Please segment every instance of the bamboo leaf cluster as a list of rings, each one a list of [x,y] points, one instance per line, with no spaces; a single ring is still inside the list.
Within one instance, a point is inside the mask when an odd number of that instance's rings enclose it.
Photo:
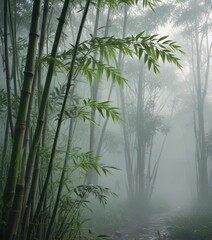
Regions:
[[[72,108],[68,109],[65,110],[65,118],[76,118],[81,119],[85,121],[86,120],[90,121],[95,124],[98,124],[95,122],[93,122],[90,116],[90,109],[97,110],[103,118],[110,118],[115,122],[120,122],[121,120],[120,114],[118,110],[118,108],[114,107],[111,106],[109,101],[99,102],[93,100],[89,98],[90,99],[83,99],[82,103],[83,101],[84,106],[76,105],[72,106]]]

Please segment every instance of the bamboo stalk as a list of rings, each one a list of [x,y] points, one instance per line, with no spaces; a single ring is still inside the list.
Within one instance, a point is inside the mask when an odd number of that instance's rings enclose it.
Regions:
[[[32,236],[33,225],[36,224],[39,215],[45,198],[50,178],[52,170],[54,158],[55,156],[57,143],[58,141],[63,115],[68,97],[70,88],[72,83],[74,72],[74,68],[76,59],[81,36],[83,28],[86,18],[90,4],[91,0],[87,0],[86,3],[84,10],[83,15],[79,29],[76,41],[73,52],[73,56],[72,59],[68,78],[67,83],[67,85],[63,102],[59,116],[55,135],[51,153],[47,174],[41,194],[35,214],[30,228],[29,231],[27,239],[30,240]]]
[[[63,168],[61,175],[59,184],[57,193],[56,200],[54,206],[54,207],[48,228],[46,233],[46,237],[45,240],[47,240],[50,238],[51,234],[51,230],[53,226],[53,224],[55,220],[56,215],[58,210],[59,204],[60,199],[64,183],[65,176],[67,164],[68,164],[69,156],[70,151],[71,147],[73,132],[74,119],[71,119],[70,122],[69,131],[68,142],[66,150],[65,158]]]
[[[2,153],[1,163],[1,167],[0,174],[1,172],[0,188],[3,193],[3,177],[6,170],[6,164],[5,160],[8,146],[9,128],[9,121],[7,117],[6,124],[4,137],[4,141]]]
[[[8,21],[9,15],[8,17],[9,9],[9,2],[6,0],[4,0],[4,48],[5,64],[6,82],[7,91],[7,95],[8,113],[8,117],[10,126],[11,136],[13,139],[14,135],[14,129],[12,115],[11,97],[11,88],[10,83],[11,79],[10,77],[9,60],[9,54],[8,37]]]
[[[95,109],[91,109],[91,114],[90,112],[91,117],[90,128],[89,127],[90,132],[89,143],[89,150],[93,156],[94,154],[95,156],[95,125],[93,124],[95,121],[96,115],[96,111]],[[94,78],[94,81],[92,85],[90,87],[90,93],[91,97],[93,100],[97,100],[98,88],[98,83],[97,83]],[[97,32],[99,24],[100,9],[97,6],[96,13],[96,17],[95,21],[93,37],[97,37]],[[93,175],[94,173],[92,169],[88,169],[86,175],[87,184],[95,183],[94,182]],[[93,55],[93,58],[96,59],[97,57],[97,51],[95,51]],[[98,0],[97,5],[99,5],[100,4],[100,0]]]
[[[18,219],[12,217],[13,213],[11,212],[12,204],[14,212],[16,210],[17,202],[13,204],[14,197],[15,193],[18,176],[20,169],[23,147],[23,143],[25,131],[26,121],[31,91],[33,78],[35,69],[35,63],[37,47],[37,42],[39,35],[38,36],[39,18],[41,4],[41,0],[36,0],[38,1],[34,1],[32,15],[28,47],[27,55],[24,73],[24,80],[21,95],[17,118],[15,128],[14,140],[13,144],[9,170],[3,198],[4,205],[3,214],[3,218],[6,223],[6,238],[5,239],[9,240],[14,233],[12,230],[8,239],[7,237],[8,231],[10,231],[7,227],[10,226],[16,226],[16,220]],[[13,231],[16,227],[12,227]]]
[[[40,107],[39,114],[36,127],[31,146],[28,158],[27,163],[25,178],[25,191],[24,202],[26,202],[29,194],[31,179],[37,150],[41,137],[43,126],[46,109],[47,104],[48,100],[49,92],[53,74],[55,65],[55,61],[51,61],[49,65],[43,92]],[[59,23],[57,28],[53,45],[51,53],[51,57],[55,59],[57,52],[64,24],[70,1],[71,0],[66,0],[64,3],[62,11],[60,16],[58,19]]]
[[[25,146],[23,159],[22,160],[22,173],[21,177],[20,182],[24,182],[25,174],[25,170],[27,163],[27,147],[29,144],[29,150],[31,147],[29,143],[29,139],[31,124],[31,116],[32,108],[34,100],[35,89],[37,84],[38,92],[38,103],[40,103],[39,95],[40,95],[39,87],[41,80],[40,81],[41,75],[41,64],[39,64],[36,70],[36,73],[34,79],[32,88],[32,92],[30,100],[27,118],[27,126],[25,134],[25,142],[24,146]],[[44,46],[46,33],[46,26],[48,13],[49,5],[49,0],[46,0],[43,7],[43,13],[41,30],[39,46],[38,57],[41,58],[43,53]],[[36,193],[35,192],[37,187],[37,181],[39,174],[38,175],[39,163],[39,154],[37,154],[37,165],[35,170],[34,168],[34,172],[36,172],[35,176],[33,176],[33,180],[32,184],[31,195]],[[24,226],[26,225],[25,219],[26,221],[28,214],[30,210],[31,202],[29,199],[32,199],[32,203],[33,201],[32,197],[25,201],[27,201],[27,208],[25,213],[24,214],[25,209],[24,208],[22,216],[24,221],[21,226],[25,225]]]
[[[17,81],[16,72],[17,66],[16,68],[17,63],[16,62],[17,58],[17,54],[16,37],[16,17],[17,13],[16,6],[16,0],[14,0],[14,20],[12,17],[12,12],[11,5],[10,1],[8,1],[9,13],[9,23],[11,35],[12,51],[13,56],[12,59],[12,67],[11,80],[13,80],[14,92],[15,96],[17,96]]]
[[[133,182],[133,178],[132,159],[130,152],[129,135],[126,124],[123,124],[124,145],[124,154],[126,167],[127,175],[127,183],[129,192],[128,193],[129,196],[133,196],[133,195],[135,192],[136,187],[134,187]],[[125,123],[126,121],[126,105],[125,100],[124,91],[122,87],[120,87],[120,94],[122,118]],[[126,3],[125,5],[124,12],[124,20],[122,36],[124,38],[126,35],[127,25],[128,15],[129,5],[128,7]],[[122,69],[123,61],[122,55],[120,51],[119,53],[119,57],[117,65],[117,67],[120,71]]]

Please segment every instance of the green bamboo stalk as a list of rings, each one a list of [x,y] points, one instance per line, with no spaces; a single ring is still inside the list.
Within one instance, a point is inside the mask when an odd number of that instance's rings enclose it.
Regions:
[[[13,203],[16,187],[18,176],[20,169],[23,148],[23,144],[27,114],[30,97],[32,85],[33,78],[35,69],[35,60],[36,56],[38,35],[39,21],[39,17],[41,4],[41,0],[36,0],[38,1],[34,1],[32,14],[30,31],[27,55],[24,73],[24,80],[22,89],[20,102],[17,119],[16,121],[14,139],[8,175],[3,198],[4,205],[3,214],[3,218],[6,223],[6,231],[8,226],[12,227],[10,237],[13,236],[16,225],[16,221],[20,213],[16,213],[15,217],[13,217],[15,212],[11,213],[11,209],[12,205],[14,206],[13,210],[16,211],[16,206],[20,204],[17,202]],[[7,237],[8,232],[5,232],[6,239],[11,239]]]
[[[21,229],[20,230],[20,234],[19,239],[25,239],[27,234],[27,230],[29,225],[30,217],[34,212],[33,207],[34,209],[34,202],[36,198],[37,189],[37,185],[39,173],[39,158],[38,153],[39,155],[39,148],[38,151],[35,163],[33,174],[33,181],[31,185],[29,196],[27,202],[27,208],[25,209],[24,210],[22,214],[23,214],[20,225]]]
[[[12,79],[10,80],[13,80],[14,92],[15,96],[17,96],[17,79],[16,74],[17,64],[16,62],[17,58],[17,54],[16,37],[16,17],[17,13],[16,6],[16,0],[14,0],[14,20],[12,17],[12,12],[11,5],[10,1],[8,1],[9,13],[9,23],[11,35],[12,51],[13,56],[12,59]]]
[[[24,145],[23,151],[21,165],[21,170],[18,178],[17,185],[24,186],[25,186],[24,178],[25,176],[26,165],[27,161],[28,149],[30,145],[30,141],[31,119],[31,114],[34,97],[36,81],[37,77],[37,70],[33,78],[33,82],[32,86],[30,99],[28,109],[26,124],[25,131],[24,140],[23,147]],[[21,214],[19,223],[21,227],[22,226],[23,214],[23,197],[21,198],[22,204],[19,205],[20,209],[18,210]],[[21,228],[19,226],[19,233],[16,234],[20,235]],[[16,197],[17,191],[15,194],[15,199]],[[21,194],[24,195],[24,192]],[[22,190],[24,191],[24,187]],[[20,195],[20,191],[18,194]],[[16,210],[17,212],[17,209]]]
[[[37,84],[38,94],[38,103],[40,103],[40,92],[39,87],[41,83],[41,64],[39,64],[37,69],[36,70],[35,78],[34,79],[32,88],[32,92],[29,105],[27,120],[27,126],[25,134],[25,143],[24,156],[22,160],[22,175],[20,181],[20,182],[24,182],[25,173],[25,169],[27,164],[27,148],[29,141],[29,132],[31,124],[30,122],[32,106],[34,101],[34,96],[36,84]],[[40,165],[39,154],[39,149],[38,147],[36,158],[36,163],[34,167],[33,178],[32,177],[33,180],[31,184],[31,187],[28,200],[27,201],[27,208],[22,210],[24,211],[23,212],[21,222],[21,228],[20,233],[23,239],[24,233],[27,228],[28,224],[27,221],[29,218],[30,210],[33,214],[34,197],[37,189],[37,185],[38,181]],[[49,0],[46,0],[43,7],[43,13],[41,30],[38,54],[38,58],[42,58],[43,52],[46,36],[46,29],[47,19],[49,7]]]
[[[95,128],[96,126],[92,123],[95,122],[96,113],[96,109],[92,109],[91,112],[90,134],[90,140],[89,151],[97,157],[99,157],[103,140],[104,135],[107,125],[108,119],[106,119],[101,132],[97,148],[96,152],[94,154],[95,136]],[[93,170],[88,170],[86,176],[87,184],[93,183],[97,184],[98,180],[98,176],[96,172]],[[99,81],[95,79],[94,78],[94,82],[92,86],[91,87],[91,97],[93,100],[97,100],[99,85]],[[108,36],[110,17],[111,12],[111,8],[109,5],[108,10],[106,23],[104,37],[106,37]],[[98,36],[97,35],[97,32],[99,20],[99,9],[97,9],[95,25],[94,30],[94,37]],[[94,58],[95,60],[97,56],[97,52],[95,52],[94,54]],[[102,62],[103,58],[103,56],[101,56],[99,61]],[[113,84],[112,83],[110,90],[111,93]],[[97,4],[100,5],[100,1],[99,0]]]
[[[45,0],[44,4],[43,15],[42,22],[41,33],[39,47],[38,57],[41,58],[43,56],[43,52],[46,38],[46,33],[48,16],[49,8],[49,0]],[[41,90],[41,86],[42,68],[40,63],[38,66],[38,80],[37,84],[38,94],[38,105],[39,105],[41,101],[40,102]]]
[[[96,154],[97,159],[100,155],[103,142],[103,141],[107,127],[108,121],[108,119],[109,118],[105,119],[100,135],[97,149]],[[109,93],[107,100],[108,101],[110,101],[112,93],[112,92],[114,86],[114,82],[111,82]]]
[[[102,128],[102,130],[99,138],[98,145],[96,153],[96,157],[99,157],[101,152],[101,148],[103,143],[103,140],[107,125],[108,121],[108,119],[106,119]],[[107,37],[108,35],[109,29],[110,17],[111,13],[111,9],[112,8],[108,7],[108,10],[106,23],[104,37]],[[107,100],[110,101],[111,96],[113,87],[113,83],[112,81],[110,88],[108,98]],[[97,91],[99,87],[99,83],[97,80],[96,82],[97,86],[96,89]],[[103,56],[100,57],[100,62],[102,62],[103,58]]]
[[[96,115],[96,111],[95,109],[91,109],[91,116],[90,129],[89,146],[89,150],[93,156],[94,154],[95,156],[94,150],[95,152],[95,125],[92,123],[95,122]],[[96,82],[94,78],[94,81],[90,88],[90,91],[91,97],[93,100],[97,100],[98,86],[97,80]],[[93,36],[96,37],[99,24],[100,9],[97,6],[96,13],[96,17],[95,21],[94,30]],[[86,178],[87,184],[93,183],[93,173],[92,169],[89,169],[86,174]],[[95,51],[93,55],[93,58],[96,59],[97,57],[97,51]],[[100,5],[101,0],[98,0],[97,5]]]
[[[37,69],[36,70],[35,78],[34,79],[32,89],[33,89],[32,92],[30,100],[27,118],[27,125],[25,137],[25,152],[28,150],[26,149],[29,141],[28,137],[31,124],[30,121],[32,108],[34,100],[34,94],[36,85],[38,82],[38,86],[40,84],[41,72],[41,64],[39,64]],[[44,4],[43,11],[43,16],[41,30],[39,46],[38,57],[40,58],[42,57],[45,40],[46,33],[46,25],[48,12],[49,4],[49,0],[46,0]],[[22,167],[23,169],[22,173],[22,177],[21,181],[24,181],[25,174],[25,170],[27,163],[27,159],[22,158],[24,159],[22,161]],[[39,86],[38,89],[38,96],[40,95],[39,92]],[[29,146],[29,150],[31,147],[32,146]]]
[[[29,140],[29,135],[30,135],[29,131],[31,127],[31,123],[30,118],[31,120],[31,114],[32,108],[34,101],[34,97],[36,85],[39,85],[37,86],[38,90],[38,106],[40,103],[40,92],[41,72],[41,64],[39,64],[36,70],[36,72],[34,78],[32,89],[32,93],[30,99],[27,118],[27,125],[25,135],[25,145],[24,143],[25,148],[25,152],[26,153]],[[46,0],[43,7],[43,13],[41,30],[39,46],[38,55],[39,60],[42,56],[44,47],[46,35],[46,28],[47,20],[49,5],[49,0]],[[22,177],[21,181],[24,181],[25,171],[27,160],[26,158],[23,157],[22,162],[22,169],[23,169],[22,173]],[[25,154],[25,156],[26,157],[27,155]],[[30,145],[29,148],[30,150]]]
[[[144,128],[144,103],[145,89],[145,85],[144,81],[145,73],[144,65],[142,62],[139,70],[138,85],[137,99],[136,114],[136,136],[137,162],[138,173],[137,176],[137,181],[136,183],[138,187],[137,192],[138,196],[142,198],[141,199],[145,200],[146,195],[145,182],[146,182],[145,177],[145,173],[144,173],[146,162],[145,149],[146,151],[146,143],[143,138]]]
[[[5,240],[9,240],[16,239],[16,236],[19,224],[19,220],[21,212],[23,195],[24,190],[24,186],[21,184],[17,184],[16,187],[16,191],[13,203],[12,211],[11,211],[8,222],[6,227],[5,236]]]
[[[10,77],[9,60],[9,54],[8,37],[8,22],[9,14],[8,16],[9,10],[9,4],[8,0],[4,0],[4,46],[5,64],[6,82],[7,92],[7,96],[8,112],[8,116],[10,127],[11,135],[13,139],[14,135],[14,129],[12,115],[11,97],[11,88],[10,83],[11,79]]]
[[[129,196],[133,196],[134,192],[133,179],[133,173],[131,161],[130,147],[129,140],[129,135],[128,133],[126,124],[123,124],[122,127],[123,127],[124,143],[124,152],[127,175],[128,194]],[[126,122],[126,106],[124,92],[122,87],[120,87],[120,98],[122,117],[123,121]],[[124,12],[124,20],[122,36],[123,38],[127,35],[126,34],[128,15],[129,5],[128,7],[126,3],[125,5]],[[123,61],[122,55],[120,51],[119,53],[119,57],[117,67],[120,71],[122,69]]]
[[[1,176],[0,181],[0,189],[2,193],[4,188],[3,177],[6,169],[5,165],[6,167],[5,157],[6,159],[6,154],[8,146],[9,129],[9,121],[7,117],[6,124],[4,138],[4,142],[3,147],[1,161],[1,168],[0,172]]]
[[[71,149],[71,145],[72,141],[73,133],[74,119],[71,119],[70,122],[69,131],[68,142],[66,150],[65,158],[63,168],[61,175],[59,184],[57,194],[56,200],[54,206],[53,212],[48,227],[46,234],[46,236],[45,240],[49,240],[49,239],[51,235],[51,230],[53,226],[53,224],[55,220],[56,215],[58,210],[59,204],[60,199],[64,183],[65,176],[67,164],[68,164],[70,149]]]
[[[74,72],[74,68],[76,59],[81,36],[83,28],[86,18],[90,4],[91,0],[87,0],[86,3],[84,10],[83,15],[79,29],[76,41],[73,52],[73,55],[70,68],[69,75],[68,77],[66,90],[63,102],[59,116],[56,131],[52,148],[50,160],[46,178],[44,184],[38,204],[31,226],[29,230],[28,236],[27,239],[30,240],[32,236],[33,225],[36,224],[39,215],[45,198],[50,178],[52,171],[53,163],[55,155],[57,143],[58,142],[59,134],[63,117],[63,115],[71,86],[73,78]]]
[[[105,133],[107,127],[108,119],[106,119],[103,125],[99,139],[96,153],[96,157],[99,157],[100,155],[102,146]],[[108,35],[109,29],[109,25],[111,12],[111,8],[109,6],[108,10],[106,23],[104,37],[107,37]],[[113,88],[113,83],[112,81],[110,88],[108,98],[107,100],[110,101],[111,96]],[[103,58],[103,56],[101,56],[100,61],[101,62]],[[99,82],[96,83],[99,85]],[[98,85],[97,88],[98,90]]]
[[[8,201],[7,196],[12,193],[12,197],[7,204],[5,209],[4,216],[6,218],[7,222],[5,229],[5,234],[4,238],[8,240],[12,239],[16,239],[16,236],[19,223],[22,206],[23,195],[24,191],[24,186],[23,181],[17,184],[18,174],[19,176],[23,175],[21,167],[22,158],[23,146],[26,124],[26,119],[29,106],[29,101],[31,93],[32,88],[35,65],[36,52],[38,35],[39,19],[39,14],[41,6],[41,1],[37,1],[37,2],[33,4],[33,8],[31,26],[30,32],[28,49],[24,75],[24,81],[22,90],[19,110],[17,120],[16,122],[15,135],[12,154],[11,158],[11,162],[7,184],[5,188],[6,197],[4,200]],[[8,205],[11,204],[12,206],[12,210],[10,210],[11,206]],[[15,198],[14,195],[14,189],[15,191]]]
[[[47,104],[48,100],[49,92],[53,74],[55,65],[55,61],[51,61],[49,65],[43,92],[40,107],[39,114],[36,127],[31,146],[28,158],[27,163],[25,178],[25,185],[24,204],[27,201],[29,194],[31,180],[34,164],[37,150],[41,137],[43,126],[46,109]],[[59,23],[57,28],[53,45],[51,53],[51,58],[55,58],[56,56],[60,40],[63,28],[70,1],[71,0],[66,0],[64,3],[62,11],[60,16],[58,19]]]

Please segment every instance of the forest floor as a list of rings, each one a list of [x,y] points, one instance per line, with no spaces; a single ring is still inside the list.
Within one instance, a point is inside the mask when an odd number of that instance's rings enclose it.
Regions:
[[[113,234],[112,239],[115,240],[166,240],[164,239],[169,240],[168,235],[169,231],[168,230],[170,227],[169,222],[173,217],[173,213],[157,213],[159,214],[154,214],[147,219],[149,220],[141,221],[134,221],[136,222],[130,224],[123,229],[120,229],[120,231],[117,231]]]
[[[141,216],[140,211],[132,211],[133,208],[120,208],[125,211],[120,212],[120,209],[113,208],[108,211],[102,212],[103,214],[98,216],[93,227],[95,233],[110,236],[106,239],[115,240],[212,240],[212,208],[200,208],[195,206],[193,207],[179,207],[167,210],[165,208],[158,211],[154,209],[150,209],[150,211],[143,211]]]

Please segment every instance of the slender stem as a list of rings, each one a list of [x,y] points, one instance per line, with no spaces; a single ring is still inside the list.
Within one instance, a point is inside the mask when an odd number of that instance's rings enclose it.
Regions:
[[[13,139],[14,136],[14,129],[12,115],[11,97],[10,75],[9,64],[9,54],[8,37],[8,17],[9,7],[8,0],[4,0],[4,45],[5,65],[6,79],[7,93],[8,111],[8,116],[10,127],[11,135]]]
[[[70,88],[71,86],[72,80],[74,73],[74,68],[79,45],[82,32],[83,28],[86,18],[91,0],[87,0],[83,15],[79,29],[73,53],[73,55],[68,78],[66,90],[63,102],[59,116],[56,131],[52,148],[50,160],[48,169],[46,177],[44,184],[35,214],[34,215],[30,230],[29,228],[29,231],[27,239],[30,240],[32,236],[33,225],[35,224],[37,220],[41,210],[46,194],[51,174],[56,150],[57,142],[58,142],[59,134],[63,117],[63,115],[68,97]]]
[[[72,119],[71,118],[70,123],[69,129],[68,142],[65,157],[63,169],[61,175],[60,181],[57,193],[56,201],[55,202],[53,211],[49,225],[46,234],[46,238],[44,239],[48,240],[50,238],[51,234],[51,230],[56,216],[59,205],[59,203],[63,187],[64,183],[65,176],[67,164],[69,159],[69,155],[71,147],[73,132],[74,120]]]
[[[12,77],[13,81],[14,91],[15,96],[17,96],[17,84],[16,71],[17,67],[16,69],[17,62],[16,64],[17,55],[16,38],[16,17],[17,13],[16,8],[16,0],[14,0],[14,20],[12,17],[12,12],[11,5],[10,1],[8,1],[9,11],[9,23],[11,35],[12,49],[13,58],[12,59]]]
[[[1,172],[0,189],[3,193],[3,179],[4,173],[6,169],[6,164],[5,160],[8,146],[9,128],[9,121],[7,117],[6,124],[4,139],[4,142],[1,161]]]

